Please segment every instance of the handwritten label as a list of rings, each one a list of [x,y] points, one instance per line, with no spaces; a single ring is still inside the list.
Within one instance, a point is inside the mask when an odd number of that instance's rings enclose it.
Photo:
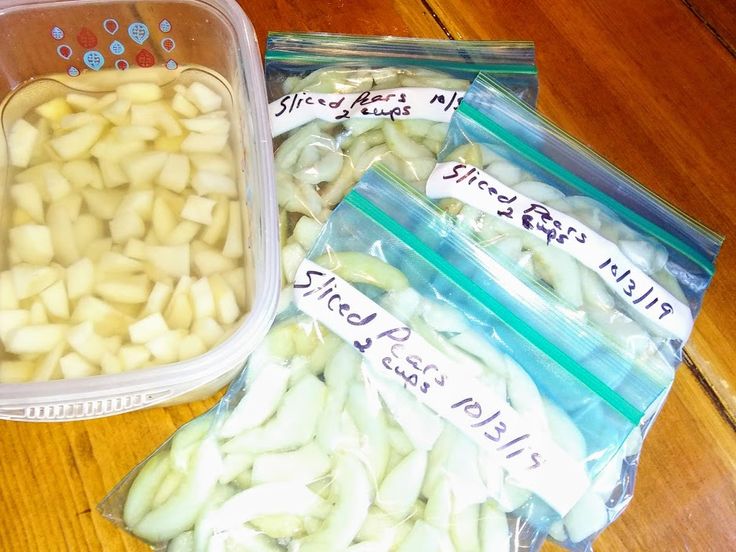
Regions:
[[[451,162],[437,164],[429,178],[426,189],[427,196],[433,199],[454,198],[503,220],[544,240],[548,246],[556,247],[572,256],[582,264],[599,274],[608,287],[634,310],[678,339],[686,341],[692,329],[693,321],[690,309],[630,261],[618,246],[579,221],[572,217],[520,194],[474,166]]]
[[[534,430],[513,408],[461,365],[447,358],[418,334],[350,284],[329,270],[307,259],[299,266],[293,286],[295,303],[301,311],[319,321],[361,353],[372,369],[396,381],[421,402],[465,433],[489,453],[506,470],[514,483],[533,492],[564,516],[584,493],[590,483],[583,465],[569,456],[545,434]]]
[[[404,119],[424,119],[437,122],[448,122],[462,100],[464,92],[430,88],[399,88],[346,94],[301,92],[286,95],[268,105],[273,137],[277,136],[316,119],[332,122],[339,122],[355,118],[378,118],[395,120]]]

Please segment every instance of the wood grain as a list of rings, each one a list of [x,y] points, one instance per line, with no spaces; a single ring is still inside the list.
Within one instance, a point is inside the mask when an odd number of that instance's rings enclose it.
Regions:
[[[736,3],[732,0],[681,0],[703,23],[716,37],[732,55],[736,56]]]
[[[537,43],[541,82],[540,105],[542,111],[675,204],[731,236],[736,224],[729,215],[736,207],[730,184],[736,130],[736,106],[731,98],[736,80],[736,63],[708,29],[678,0],[604,2],[480,0],[367,0],[359,4],[350,1],[266,0],[245,5],[263,43],[267,30],[300,30],[445,37],[441,24],[456,38],[532,39]],[[6,515],[0,517],[0,550],[17,551],[142,551],[148,548],[101,517],[94,507],[115,483],[182,424],[211,406],[212,400],[189,405],[148,410],[107,419],[65,424],[0,423],[0,502]],[[736,436],[695,374],[685,367],[679,372],[674,389],[645,446],[635,498],[627,512],[599,539],[595,549],[603,552],[666,550],[736,550],[736,479]],[[707,298],[690,350],[698,368],[723,402],[736,412],[736,376],[730,368],[736,362],[734,284],[736,251],[727,243],[719,263],[719,272]]]

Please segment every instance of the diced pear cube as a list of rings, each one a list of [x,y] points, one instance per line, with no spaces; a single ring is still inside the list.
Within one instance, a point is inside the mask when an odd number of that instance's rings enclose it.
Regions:
[[[123,84],[117,87],[116,91],[119,98],[127,99],[136,104],[148,103],[160,100],[163,96],[163,92],[159,86],[153,83],[148,83],[142,82],[140,83],[129,83]]]
[[[230,198],[238,198],[238,193],[236,183],[230,176],[225,175],[215,172],[204,170],[199,170],[194,176],[192,180],[192,186],[199,195],[215,194],[220,195],[224,195]]]
[[[52,139],[48,142],[52,148],[59,156],[62,160],[69,160],[86,156],[92,147],[100,137],[104,129],[104,125],[97,123],[90,123],[61,136]]]
[[[105,187],[110,188],[114,188],[122,185],[128,182],[128,179],[118,162],[105,159],[99,159],[98,163],[99,163],[100,170]]]
[[[116,354],[119,350],[123,342],[123,338],[119,335],[112,336],[103,338],[104,343],[106,348],[108,352]]]
[[[43,224],[45,219],[44,214],[43,202],[40,194],[36,186],[29,182],[12,185],[10,192],[11,196],[16,205],[28,213],[35,223]]]
[[[113,242],[119,244],[123,244],[133,238],[142,238],[145,234],[145,224],[139,215],[135,212],[131,210],[127,210],[122,212],[118,212],[109,224],[110,228],[110,232]]]
[[[88,112],[81,112],[79,113],[72,113],[62,118],[59,122],[59,128],[65,131],[77,129],[90,124],[105,126],[106,122],[103,117],[97,114]]]
[[[75,237],[73,224],[71,215],[62,203],[54,203],[49,206],[47,214],[47,221],[48,227],[55,252],[55,259],[66,267],[79,259],[80,254]]]
[[[63,175],[60,170],[54,167],[48,167],[43,174],[43,183],[42,192],[45,199],[51,202],[59,201],[72,191],[72,187],[68,180]]]
[[[114,216],[123,198],[123,192],[115,190],[106,190],[86,189],[81,192],[85,202],[91,214],[103,220],[111,220]]]
[[[48,264],[54,256],[54,252],[51,234],[48,227],[41,225],[28,224],[19,226],[10,229],[9,233],[10,243],[21,259],[22,261],[38,265]]]
[[[147,151],[121,161],[121,166],[128,178],[132,187],[148,187],[157,179],[163,168],[168,157],[168,153],[157,151]]]
[[[234,291],[228,285],[221,275],[216,274],[209,277],[210,286],[214,296],[216,316],[219,322],[227,326],[235,322],[239,317],[241,313]]]
[[[121,335],[127,333],[128,327],[132,321],[130,317],[119,311],[104,301],[91,295],[87,295],[80,298],[72,315],[72,321],[77,323],[89,320],[94,324],[94,328],[96,332],[103,336]]]
[[[147,302],[143,310],[143,314],[163,313],[171,298],[173,290],[172,285],[162,282],[156,282],[150,294]]]
[[[104,299],[112,302],[137,304],[146,302],[150,289],[150,280],[144,275],[135,275],[112,279],[96,283],[94,289],[97,295]]]
[[[11,271],[7,270],[0,273],[0,309],[7,310],[17,309],[19,305],[18,297],[17,297]]]
[[[176,153],[180,152],[181,148],[181,144],[185,137],[182,132],[182,134],[178,136],[161,136],[156,139],[153,146],[155,150],[162,151],[170,153]]]
[[[224,175],[233,176],[233,162],[220,155],[204,153],[194,153],[190,155],[190,161],[197,171],[204,171]]]
[[[190,166],[188,156],[180,154],[170,154],[158,176],[158,184],[171,190],[177,192],[181,192],[186,186],[189,180],[190,172]]]
[[[130,239],[126,244],[124,250],[124,254],[129,257],[133,259],[140,260],[146,260],[146,244],[142,241],[138,239]]]
[[[28,212],[19,208],[13,210],[11,218],[11,226],[18,226],[35,222],[31,216]]]
[[[77,353],[71,352],[61,357],[59,361],[60,367],[63,377],[69,379],[87,377],[97,374],[97,370],[93,365]]]
[[[0,361],[0,384],[5,384],[22,383],[30,381],[33,377],[35,366],[32,361],[10,360]]]
[[[168,327],[165,320],[160,312],[156,312],[151,314],[129,326],[129,333],[131,342],[135,344],[144,344],[168,331]]]
[[[151,141],[156,139],[160,132],[158,129],[152,126],[129,125],[127,126],[120,126],[113,129],[111,135],[117,140],[122,142],[131,141]]]
[[[185,138],[181,145],[181,151],[187,153],[221,153],[227,144],[228,138],[228,134],[219,134],[215,133],[207,134],[191,132]]]
[[[85,111],[93,107],[97,101],[96,97],[84,94],[74,93],[69,93],[66,97],[66,102],[72,107],[80,111]]]
[[[123,370],[131,370],[140,368],[148,362],[150,357],[150,351],[143,345],[124,345],[120,348],[119,355]]]
[[[247,287],[245,275],[245,270],[242,266],[231,271],[222,274],[223,277],[235,294],[240,309],[244,311],[246,309],[247,301]]]
[[[0,340],[5,342],[7,335],[10,331],[20,327],[28,325],[30,322],[30,313],[28,310],[20,309],[13,309],[11,310],[4,310],[0,311]]]
[[[212,116],[211,114],[194,118],[190,118],[181,120],[181,124],[189,131],[203,133],[228,133],[230,128],[230,122],[223,116]]]
[[[183,337],[179,343],[178,360],[181,361],[190,359],[205,353],[207,351],[207,347],[199,336],[194,334]]]
[[[90,153],[97,158],[100,163],[104,178],[104,168],[102,165],[102,160],[118,163],[138,153],[144,152],[147,148],[145,141],[120,141],[109,135],[98,141],[91,149]]]
[[[153,190],[134,190],[125,195],[118,208],[118,212],[132,211],[139,215],[142,220],[149,221],[151,218],[153,208],[154,196]]]
[[[235,258],[241,258],[243,254],[243,233],[241,221],[242,217],[242,210],[238,201],[231,201],[229,213],[228,231],[224,247],[223,248],[223,253],[226,257]]]
[[[20,301],[38,294],[58,280],[60,276],[60,271],[54,267],[44,266],[37,266],[29,264],[19,264],[12,267],[11,270],[14,288],[17,297]]]
[[[43,304],[46,310],[50,315],[60,319],[68,319],[70,315],[68,295],[63,281],[58,281],[53,284],[41,292],[40,297]]]
[[[189,293],[192,283],[192,279],[187,276],[180,278],[175,288],[170,301],[164,313],[165,318],[169,327],[176,329],[188,329],[192,322],[193,314]]]
[[[59,170],[62,164],[55,162],[47,162],[41,164],[32,166],[18,173],[14,176],[16,182],[22,183],[25,182],[31,182],[41,187],[43,184],[43,178],[46,171],[51,170]]]
[[[119,126],[126,124],[131,106],[131,100],[127,98],[122,98],[118,97],[114,102],[101,111],[101,114],[113,124]]]
[[[217,251],[207,248],[198,248],[192,255],[194,265],[200,276],[209,276],[213,274],[225,272],[236,268],[236,264],[234,260],[226,257]]]
[[[99,190],[103,188],[103,178],[99,168],[95,163],[89,160],[74,160],[65,163],[61,170],[62,175],[69,181],[74,188],[81,189],[88,186]]]
[[[61,342],[44,356],[39,362],[33,377],[33,381],[47,381],[53,379],[58,379],[62,377],[59,362],[67,347],[66,343]]]
[[[94,263],[87,257],[80,259],[68,267],[65,274],[68,299],[75,300],[82,296],[92,292],[95,279]]]
[[[56,97],[42,104],[35,108],[35,112],[42,117],[53,122],[57,122],[67,115],[72,113],[71,107],[63,97]]]
[[[199,109],[202,113],[208,113],[220,109],[222,105],[223,101],[221,96],[200,82],[193,82],[187,89],[186,94],[186,98]]]
[[[29,325],[13,329],[7,332],[4,341],[6,351],[17,354],[44,353],[52,350],[57,344],[63,340],[68,327],[62,324],[41,324],[37,325]]]
[[[146,346],[156,360],[161,363],[169,363],[177,361],[179,354],[179,345],[184,336],[184,330],[168,330],[146,343]]]
[[[132,273],[142,271],[143,267],[143,263],[139,260],[133,259],[123,254],[114,251],[111,251],[103,253],[97,264],[98,270],[109,273]]]
[[[177,225],[177,217],[163,197],[159,196],[154,201],[152,219],[153,229],[158,241],[163,242],[169,235]]]
[[[181,212],[181,217],[184,219],[203,224],[210,224],[213,219],[213,214],[212,212],[216,204],[216,201],[204,197],[192,195],[188,197],[184,206]]]
[[[192,326],[192,330],[205,344],[209,348],[213,347],[216,344],[224,337],[225,333],[224,329],[212,317],[196,319]]]
[[[293,234],[296,240],[306,252],[310,249],[316,241],[322,229],[323,225],[321,222],[317,221],[310,217],[302,216],[294,227]]]
[[[183,130],[176,117],[167,110],[164,110],[159,113],[156,126],[162,130],[167,137],[178,137],[183,135]]]
[[[104,374],[114,374],[119,373],[123,370],[123,366],[122,362],[118,356],[114,354],[109,353],[105,353],[102,358],[100,364],[101,372]]]
[[[189,275],[190,267],[190,249],[188,244],[171,246],[164,246],[148,245],[146,249],[146,260],[153,266],[169,276],[177,277]]]
[[[46,310],[43,304],[40,300],[35,300],[31,305],[29,311],[29,325],[35,325],[48,324],[49,321]]]
[[[215,306],[213,293],[207,278],[200,278],[191,285],[190,293],[194,317],[198,319],[203,318],[215,316]]]
[[[192,241],[200,229],[201,225],[192,221],[187,220],[183,220],[170,232],[163,242],[166,245],[170,246],[187,244]]]
[[[220,199],[217,203],[213,211],[212,220],[210,224],[203,228],[201,235],[201,240],[208,245],[215,246],[224,238],[228,222],[229,208],[229,202],[224,199]]]
[[[89,112],[97,114],[100,113],[108,108],[118,100],[118,97],[116,93],[108,93],[98,98],[94,105],[90,106]]]
[[[94,262],[98,262],[101,257],[104,253],[112,250],[112,240],[109,238],[102,238],[93,241],[88,245],[84,252],[84,255]]]
[[[10,162],[14,167],[26,167],[29,165],[39,133],[35,127],[23,119],[18,119],[12,126],[7,140]]]
[[[176,93],[172,99],[171,106],[174,111],[183,117],[192,118],[198,116],[198,111],[195,105],[190,102],[182,93]]]
[[[79,251],[87,251],[92,243],[96,242],[97,240],[102,239],[105,233],[105,226],[104,222],[88,213],[86,213],[78,216],[74,222],[74,237]]]
[[[86,359],[97,364],[99,364],[103,357],[108,351],[106,344],[103,338],[94,331],[94,327],[92,322],[88,320],[71,328],[67,334],[67,341],[72,348]]]

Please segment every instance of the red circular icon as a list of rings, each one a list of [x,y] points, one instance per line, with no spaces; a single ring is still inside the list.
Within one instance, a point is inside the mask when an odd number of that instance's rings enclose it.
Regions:
[[[152,53],[146,49],[142,49],[136,56],[136,63],[141,67],[145,68],[152,67],[155,63],[155,59]]]
[[[77,41],[83,48],[88,49],[94,48],[97,44],[97,38],[94,33],[90,30],[84,26],[77,36]]]
[[[115,65],[117,69],[123,71],[127,69],[129,65],[127,61],[123,59],[121,59],[116,61]]]

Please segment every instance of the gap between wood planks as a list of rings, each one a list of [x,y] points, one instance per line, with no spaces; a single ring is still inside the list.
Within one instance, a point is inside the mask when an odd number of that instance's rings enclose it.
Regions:
[[[709,398],[720,415],[734,432],[736,432],[736,416],[729,411],[721,400],[713,387],[709,382],[687,351],[683,350],[683,363],[693,374],[701,387]],[[736,51],[720,34],[697,10],[691,3],[690,0],[680,0],[686,7],[708,30],[731,55],[736,58]],[[429,0],[421,0],[424,7],[440,28],[445,35],[451,40],[456,40],[445,24],[429,3]]]
[[[682,4],[691,12],[693,16],[697,18],[716,39],[729,53],[732,57],[736,58],[736,48],[732,45],[729,42],[709,20],[706,16],[701,13],[691,0],[681,0]],[[426,5],[426,1],[422,3]]]

